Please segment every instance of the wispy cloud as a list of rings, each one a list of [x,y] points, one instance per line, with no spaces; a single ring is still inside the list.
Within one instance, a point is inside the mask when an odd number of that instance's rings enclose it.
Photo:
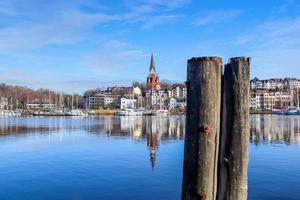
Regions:
[[[178,0],[170,1],[160,0],[148,1],[140,0],[128,5],[128,10],[123,10],[117,13],[111,12],[109,8],[95,1],[90,1],[87,3],[81,0],[76,0],[71,2],[64,0],[60,1],[56,0],[49,2],[43,3],[33,0],[18,3],[13,0],[3,0],[0,4],[0,16],[5,14],[5,20],[10,21],[0,28],[0,52],[13,52],[22,50],[33,49],[51,45],[65,45],[74,44],[89,39],[91,33],[95,27],[104,26],[109,23],[116,22],[120,27],[123,24],[131,24],[138,25],[143,29],[150,29],[158,25],[175,22],[181,15],[173,14],[172,10],[189,2],[188,0]],[[4,21],[4,18],[1,18],[0,23]]]
[[[273,9],[271,13],[276,15],[280,15],[286,13],[289,9],[290,7],[294,5],[295,1],[296,0],[287,0],[285,3],[280,6],[275,8],[276,9]]]
[[[202,13],[199,17],[194,20],[193,23],[195,25],[207,25],[219,23],[226,23],[231,21],[235,19],[240,16],[242,12],[239,10],[210,10],[212,11],[207,11]]]
[[[131,1],[127,2],[127,5],[146,5],[150,7],[158,7],[163,8],[169,10],[175,9],[189,4],[192,1],[190,0],[150,0],[152,1],[146,0],[134,0],[136,1]]]
[[[287,18],[274,19],[263,23],[252,29],[251,33],[243,35],[237,38],[237,44],[250,44],[254,48],[261,48],[266,47],[275,48],[279,47],[281,48],[286,47],[291,48],[296,47],[298,48],[300,44],[300,37],[299,39],[300,31],[300,17],[293,18],[289,17]],[[257,45],[252,45],[255,43]]]
[[[236,39],[236,43],[239,48],[243,47],[244,51],[248,51],[246,52],[253,57],[253,66],[254,64],[253,73],[256,74],[261,74],[280,77],[284,75],[285,76],[291,75],[292,76],[300,76],[299,67],[297,60],[298,60],[300,49],[300,17],[290,17],[284,18],[273,19],[266,22],[262,23],[251,29],[251,33],[240,36]]]
[[[132,47],[124,42],[117,40],[110,40],[101,45],[92,53],[86,56],[84,65],[88,67],[96,72],[101,73],[108,73],[125,70],[129,70],[131,68],[128,64],[134,65],[134,63],[142,58],[144,58],[146,54],[143,50]]]
[[[100,13],[84,13],[74,9],[69,9],[52,17],[53,19],[49,21],[21,21],[0,29],[0,52],[6,52],[30,49],[37,48],[48,45],[57,44],[59,45],[72,44],[82,40],[86,37],[87,31],[91,30],[95,26],[101,24],[107,23],[118,19],[118,17],[113,15],[109,15]]]
[[[175,22],[179,19],[180,19],[181,16],[179,15],[162,15],[158,16],[154,16],[149,20],[145,21],[145,23],[143,23],[142,28],[145,29],[150,29],[156,26],[161,25],[166,23],[170,24]]]

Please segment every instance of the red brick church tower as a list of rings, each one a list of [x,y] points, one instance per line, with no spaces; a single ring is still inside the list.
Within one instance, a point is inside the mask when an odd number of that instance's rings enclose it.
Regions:
[[[155,69],[155,67],[153,54],[152,52],[151,57],[150,66],[150,70],[149,74],[147,78],[147,84],[153,89],[160,85],[159,78],[159,77],[156,72]]]

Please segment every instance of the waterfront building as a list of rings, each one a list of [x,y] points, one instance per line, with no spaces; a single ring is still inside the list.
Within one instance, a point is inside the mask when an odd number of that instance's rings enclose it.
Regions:
[[[183,84],[174,84],[172,88],[171,94],[169,95],[171,99],[172,98],[181,98],[185,99],[187,95],[187,89],[185,85]]]
[[[299,80],[295,78],[285,78],[284,81],[284,85],[286,85],[289,89],[300,88],[300,80]]]
[[[134,91],[132,92],[134,96],[141,96],[142,95],[142,91],[139,87],[136,86],[135,88],[134,86],[132,90]]]
[[[289,78],[279,79],[275,78],[264,80],[260,80],[256,77],[250,81],[250,87],[252,90],[263,89],[274,90],[291,89],[300,88],[300,80],[299,80],[295,78]]]
[[[86,106],[91,109],[107,108],[110,107],[117,107],[118,102],[120,97],[120,95],[113,95],[110,93],[103,92],[96,94],[97,95],[87,97],[86,104],[87,104]]]
[[[153,89],[159,89],[160,87],[160,82],[158,74],[156,72],[155,66],[153,52],[151,55],[150,65],[149,74],[147,78],[147,85],[151,87]]]
[[[8,108],[8,99],[5,97],[0,97],[0,110],[3,110]]]
[[[184,100],[182,101],[177,101],[177,108],[180,108],[184,110],[186,107],[186,101]]]
[[[125,87],[116,86],[112,87],[107,87],[106,91],[105,92],[109,94],[116,95],[125,95],[132,94],[132,87]]]
[[[250,107],[253,110],[271,110],[275,107],[290,107],[292,103],[292,95],[288,92],[256,92],[251,94]]]
[[[177,100],[175,98],[171,98],[169,101],[169,110],[174,110],[176,108],[177,104]]]
[[[137,101],[136,99],[126,98],[122,97],[124,98],[121,98],[120,103],[120,108],[123,109],[133,109],[137,108]]]
[[[146,107],[154,109],[166,109],[167,105],[168,95],[167,90],[147,90],[146,93],[145,97],[146,99],[146,103],[147,103]]]

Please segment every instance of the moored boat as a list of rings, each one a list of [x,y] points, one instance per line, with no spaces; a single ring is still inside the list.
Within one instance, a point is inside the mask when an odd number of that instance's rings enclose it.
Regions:
[[[144,113],[140,110],[134,109],[125,109],[123,110],[117,113],[119,114],[116,115],[121,116],[142,116],[143,114]]]
[[[294,108],[289,108],[286,113],[288,115],[300,115],[300,113],[298,109]]]
[[[21,116],[21,112],[8,110],[1,110],[0,112],[0,116]]]
[[[72,109],[72,110],[65,113],[65,116],[83,116],[83,117],[88,115],[88,114],[83,112],[82,110],[78,109]]]

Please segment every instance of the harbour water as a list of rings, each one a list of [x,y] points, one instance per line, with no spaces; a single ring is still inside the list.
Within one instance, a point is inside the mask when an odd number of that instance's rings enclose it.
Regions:
[[[185,128],[185,116],[106,117],[0,117],[0,200],[25,200],[72,199],[76,200],[95,199],[180,199],[182,172],[183,151]],[[300,199],[300,116],[260,115],[251,115],[249,181],[249,199],[262,200],[274,200],[278,199],[293,200]]]

